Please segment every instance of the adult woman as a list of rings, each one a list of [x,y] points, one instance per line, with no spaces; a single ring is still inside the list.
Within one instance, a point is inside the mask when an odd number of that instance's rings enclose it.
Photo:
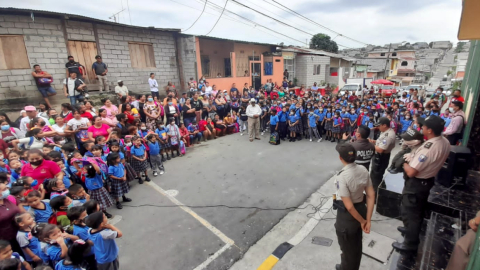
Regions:
[[[42,117],[48,119],[48,115],[47,112],[49,108],[49,106],[45,103],[39,103],[38,110],[37,109],[38,114],[37,115],[38,117]]]
[[[219,115],[220,119],[222,119],[225,117],[226,113],[226,102],[224,98],[223,98],[221,93],[217,93],[217,94],[215,97],[215,104],[216,110]]]
[[[214,97],[216,97],[219,91],[217,89],[216,85],[214,85],[213,84],[212,89],[211,95]]]
[[[110,99],[106,98],[101,100],[104,105],[101,108],[106,110],[107,112],[107,118],[112,119],[114,119],[116,114],[118,114],[119,111],[117,106],[113,105]]]
[[[54,125],[55,123],[55,119],[58,114],[55,109],[52,108],[47,111],[48,118],[47,118],[49,122],[49,125]]]
[[[90,113],[92,116],[96,116],[97,114],[96,109],[95,109],[90,101],[84,101],[84,106],[85,104],[86,109],[85,111]]]
[[[227,127],[219,117],[219,115],[217,114],[214,119],[214,126],[216,130],[216,132],[218,136],[222,136],[226,134]]]
[[[184,106],[182,107],[183,115],[183,120],[186,127],[188,127],[193,120],[195,120],[196,115],[195,112],[195,108],[192,107],[190,99],[186,99]]]
[[[63,103],[62,105],[61,103],[61,110],[60,117],[61,115],[64,119],[65,118],[70,115],[72,114],[72,112],[73,108],[71,104],[67,103]]]
[[[0,126],[1,130],[0,135],[0,139],[2,139],[8,144],[9,148],[13,148],[13,146],[11,142],[12,141],[16,139],[20,139],[25,137],[25,133],[17,128],[11,127],[7,121],[5,120],[0,120]]]
[[[64,176],[63,172],[56,162],[44,159],[44,157],[41,151],[37,149],[32,149],[27,152],[27,159],[28,163],[23,166],[21,172],[20,176],[27,176],[31,177],[36,180],[37,180],[37,184],[32,189],[38,189],[41,184],[43,184],[46,179],[55,178],[62,181]]]
[[[146,96],[144,95],[140,95],[137,97],[137,101],[134,102],[138,103],[138,107],[137,105],[136,107],[140,115],[141,122],[146,122],[146,115],[144,111],[144,107],[146,99]]]
[[[212,136],[215,140],[217,137],[217,133],[213,121],[212,123],[212,118],[208,117],[207,119],[207,123],[205,126],[205,130],[203,133],[203,135],[205,139],[210,139]]]
[[[15,252],[20,252],[22,251],[19,245],[16,240],[16,236],[18,231],[18,226],[16,225],[15,218],[16,215],[22,212],[19,207],[18,207],[8,199],[10,193],[8,187],[4,183],[0,183],[0,239],[3,240],[8,241]]]
[[[156,123],[157,119],[163,119],[163,115],[160,114],[160,110],[159,106],[155,103],[153,98],[151,95],[147,95],[147,100],[144,106],[144,110],[146,117],[146,124],[148,129],[151,130],[155,130],[156,128]]]
[[[278,94],[279,98],[283,98],[285,95],[284,88],[282,87],[280,87],[279,91],[278,89]]]
[[[42,149],[44,145],[45,140],[41,137],[40,132],[41,134],[41,130],[37,128],[38,129],[34,129],[27,132],[25,137],[21,139],[16,139],[12,141],[11,142],[13,146],[13,147],[16,151],[20,151],[21,150],[18,145],[22,144],[24,149]]]
[[[99,115],[101,118],[103,123],[109,125],[110,127],[114,127],[116,126],[118,122],[116,118],[115,119],[111,119],[107,117],[107,111],[104,109],[99,109]]]
[[[243,89],[242,93],[243,93],[247,92],[247,94],[249,90],[248,83],[245,83]]]
[[[73,110],[73,118],[71,119],[67,122],[67,126],[65,130],[67,134],[70,134],[75,136],[77,143],[78,150],[79,149],[83,149],[82,145],[84,141],[88,140],[88,134],[87,130],[91,125],[90,121],[86,118],[81,117],[81,113],[77,110]]]
[[[2,112],[0,112],[0,121],[6,121],[11,127],[15,127],[13,122],[11,122],[11,121],[6,113]]]
[[[136,108],[134,108],[128,103],[124,103],[126,104],[122,104],[122,113],[123,113],[128,117],[127,122],[132,125],[135,119],[139,119],[139,114]]]
[[[175,105],[174,105],[171,97],[168,97],[167,100],[167,104],[164,108],[165,114],[166,114],[166,118],[169,119],[174,118],[176,126],[179,122],[179,115],[180,115],[178,107]]]
[[[100,116],[96,116],[93,118],[94,124],[89,127],[87,131],[88,133],[88,137],[89,139],[94,141],[96,137],[101,136],[106,137],[107,141],[112,129],[107,125],[103,123],[102,119]]]
[[[67,126],[65,122],[63,117],[59,115],[57,115],[55,119],[55,123],[52,127],[54,131],[55,130],[59,136],[66,136],[65,131],[66,126]]]

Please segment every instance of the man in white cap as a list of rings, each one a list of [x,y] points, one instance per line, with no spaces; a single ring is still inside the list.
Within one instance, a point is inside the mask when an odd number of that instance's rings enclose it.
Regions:
[[[252,142],[254,138],[254,133],[255,135],[255,139],[260,140],[259,134],[260,124],[260,120],[259,116],[262,114],[262,110],[260,106],[257,103],[256,105],[256,101],[254,98],[250,99],[250,105],[246,108],[246,113],[248,117],[248,130],[250,142]]]
[[[118,85],[116,86],[115,87],[115,93],[119,96],[117,97],[122,98],[124,96],[128,96],[128,88],[123,84],[123,80],[119,80],[117,81]]]
[[[37,116],[37,111],[35,107],[33,106],[27,106],[23,109],[26,111],[27,116],[26,116],[21,120],[19,129],[24,132],[25,132],[29,131],[31,127],[29,127],[29,125],[32,119],[36,117],[40,117],[41,118],[47,123],[49,122],[48,119],[45,118],[38,115]]]

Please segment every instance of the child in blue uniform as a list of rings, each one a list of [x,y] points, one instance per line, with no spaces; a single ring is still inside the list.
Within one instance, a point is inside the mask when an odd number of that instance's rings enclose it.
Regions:
[[[76,240],[68,249],[66,258],[58,262],[55,266],[55,270],[81,270],[83,265],[84,257],[92,245],[88,242],[81,240]],[[90,264],[88,269],[92,269],[97,270],[96,264],[93,268]]]
[[[317,125],[317,120],[318,116],[314,113],[313,109],[310,108],[310,110],[307,117],[308,117],[308,123],[310,139],[310,142],[312,142],[312,138],[314,134],[317,139],[318,139],[317,142],[321,142],[321,138],[318,132]]]
[[[278,129],[280,137],[281,140],[285,140],[285,139],[287,136],[287,125],[288,115],[287,108],[285,107],[283,107],[281,111],[277,113],[278,119]]]
[[[120,155],[117,153],[111,153],[108,157],[108,174],[111,180],[112,185],[110,194],[111,193],[112,197],[116,199],[116,206],[119,210],[123,208],[120,201],[120,196],[123,200],[123,202],[131,202],[132,200],[124,195],[129,192],[129,187],[127,183],[126,170],[121,161]]]
[[[36,224],[31,214],[27,213],[20,213],[15,216],[15,221],[19,228],[19,230],[17,233],[16,239],[24,254],[26,261],[33,265],[41,265],[44,263],[40,255],[41,252],[40,245],[38,238],[32,236],[31,230]]]
[[[278,131],[279,121],[279,117],[278,117],[276,109],[272,109],[270,112],[270,119],[267,124],[271,125],[270,126],[270,132],[271,134],[277,131]]]
[[[93,242],[90,240],[88,232],[90,228],[85,224],[85,219],[87,216],[87,212],[85,207],[81,206],[75,206],[67,210],[67,215],[68,219],[72,222],[73,228],[73,235],[77,236],[81,240],[93,247]],[[85,260],[88,264],[88,269],[96,270],[97,268],[95,257],[93,250],[90,251],[90,252],[80,257]],[[71,246],[69,249],[69,254],[68,258],[71,260],[70,252]]]
[[[36,190],[31,190],[26,197],[26,201],[30,207],[29,212],[34,218],[36,223],[47,223],[49,218],[53,213],[52,209],[49,203],[45,200],[41,200],[41,194]]]
[[[108,223],[107,217],[101,212],[97,212],[90,215],[86,218],[86,225],[91,228],[89,231],[89,238],[94,244],[93,248],[97,262],[98,269],[104,269],[115,270],[119,269],[118,253],[119,251],[118,247],[115,242],[115,239],[123,236],[122,232],[114,226]]]
[[[45,236],[45,240],[48,244],[47,251],[48,258],[52,261],[54,265],[61,260],[66,257],[68,249],[66,245],[67,241],[74,241],[79,239],[78,237],[67,233],[63,233],[58,227],[52,224],[46,224],[41,233]]]
[[[323,138],[324,128],[325,121],[324,121],[326,114],[326,113],[322,105],[319,105],[319,107],[315,107],[314,113],[318,116],[317,123],[317,129],[319,133],[320,139],[321,142]]]
[[[335,139],[338,139],[338,142],[341,138],[341,131],[343,123],[342,118],[339,111],[336,111],[333,119],[332,134],[332,138],[331,142],[335,142]]]
[[[333,118],[334,114],[332,112],[332,108],[329,106],[325,115],[325,124],[326,136],[326,140],[332,140],[333,138],[332,130],[333,124]]]
[[[296,115],[296,113],[295,109],[292,109],[288,118],[288,123],[290,134],[290,142],[295,142],[296,138],[296,133],[299,133],[300,131],[300,127],[299,125],[300,121],[300,117]]]

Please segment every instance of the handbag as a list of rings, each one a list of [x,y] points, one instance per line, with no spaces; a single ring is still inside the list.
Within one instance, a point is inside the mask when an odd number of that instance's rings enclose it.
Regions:
[[[48,86],[53,82],[53,78],[46,78],[40,77],[42,78],[37,78],[37,83],[41,86]]]

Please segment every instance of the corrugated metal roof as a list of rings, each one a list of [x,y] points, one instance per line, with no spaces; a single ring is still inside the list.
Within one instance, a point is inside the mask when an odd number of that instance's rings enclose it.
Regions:
[[[347,57],[343,55],[339,54],[337,54],[321,50],[312,49],[308,48],[292,47],[283,47],[282,46],[281,51],[292,52],[300,53],[317,55],[328,56],[334,58],[339,58],[348,61],[353,61],[351,62],[358,60],[355,58]]]
[[[9,15],[25,15],[30,16],[33,11],[34,16],[40,15],[44,15],[46,17],[57,17],[55,18],[63,17],[66,19],[74,19],[79,21],[83,21],[94,22],[111,25],[118,26],[147,29],[163,31],[176,32],[180,32],[180,29],[167,28],[147,27],[131,25],[124,24],[93,18],[75,14],[54,12],[41,10],[27,9],[21,9],[9,7],[5,8],[0,8],[0,14]]]
[[[214,40],[227,41],[243,43],[252,44],[262,45],[271,46],[276,46],[280,47],[281,46],[277,44],[263,43],[255,42],[239,40],[227,39],[223,38],[215,37],[200,35],[187,35],[190,36],[195,36],[201,38]],[[187,34],[183,34],[181,35],[185,35]]]

